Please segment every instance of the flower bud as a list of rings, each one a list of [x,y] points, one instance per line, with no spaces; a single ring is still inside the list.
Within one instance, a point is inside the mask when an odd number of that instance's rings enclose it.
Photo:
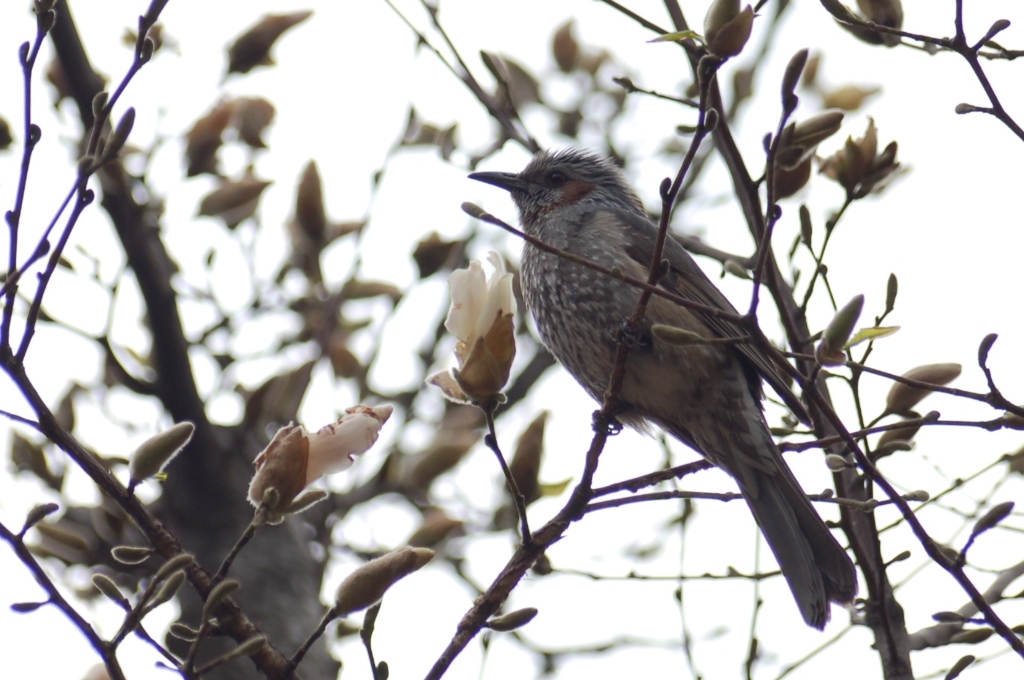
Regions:
[[[133,455],[129,466],[130,486],[134,487],[141,481],[157,474],[179,453],[190,440],[195,429],[191,422],[185,421],[175,425],[169,429],[150,438],[141,444]]]
[[[199,631],[179,622],[171,623],[169,630],[169,634],[179,639],[191,642],[198,638]]]
[[[992,628],[976,628],[978,629],[964,630],[959,632],[951,636],[949,640],[950,643],[971,644],[978,644],[988,639],[994,632]]]
[[[436,554],[431,549],[404,547],[369,562],[358,568],[341,583],[336,592],[335,605],[339,615],[344,616],[368,608],[380,600],[386,591],[399,580],[424,566]]]
[[[862,311],[864,300],[864,295],[857,295],[837,312],[824,331],[821,341],[816,350],[816,357],[821,365],[843,365],[847,362],[843,350],[852,333]]]
[[[804,121],[788,124],[781,133],[779,146],[776,155],[776,165],[787,170],[793,170],[802,163],[813,155],[819,143],[831,136],[840,129],[844,116],[843,111],[833,110],[827,110]]]
[[[21,533],[23,534],[30,528],[36,525],[46,517],[59,509],[58,505],[54,503],[47,503],[34,506],[27,514]]]
[[[681,346],[707,344],[706,339],[697,333],[683,329],[661,324],[654,324],[651,328],[651,333],[657,339],[672,345]]]
[[[900,0],[857,0],[858,7],[867,19],[876,24],[889,28],[901,29],[903,20],[903,12]],[[877,34],[882,44],[891,47],[900,44],[900,36],[888,33],[881,33]]]
[[[830,471],[835,472],[839,472],[852,467],[852,466],[846,458],[837,454],[827,454],[825,457],[825,462]]]
[[[145,606],[146,611],[152,610],[173,598],[184,583],[186,579],[186,575],[183,570],[179,570],[171,574],[163,584],[160,589]]]
[[[97,573],[92,576],[92,583],[104,596],[117,603],[125,603],[126,599],[112,579],[104,574]]]
[[[153,548],[141,546],[116,546],[110,550],[112,557],[118,562],[129,565],[137,565],[144,562],[156,552]]]
[[[912,387],[903,383],[897,382],[892,385],[887,397],[884,415],[893,414],[907,414],[915,405],[933,391],[927,388]],[[917,367],[905,373],[902,377],[913,380],[939,385],[946,385],[960,375],[962,369],[959,363],[944,363],[942,364],[931,364]]]
[[[975,523],[971,533],[972,538],[980,534],[993,528],[1005,519],[1012,511],[1015,504],[1011,501],[1006,501],[993,507]]]
[[[124,145],[133,127],[135,118],[135,111],[133,107],[129,107],[121,118],[113,131],[109,136],[103,155],[101,162],[114,158]]]
[[[227,579],[222,581],[212,588],[205,602],[203,612],[203,619],[204,621],[210,618],[223,599],[240,588],[241,584],[237,580],[231,579]]]
[[[530,622],[538,613],[538,609],[530,607],[521,609],[499,616],[489,619],[484,625],[489,629],[500,632],[508,632],[519,628]]]
[[[739,0],[714,0],[706,16],[704,27],[705,33],[704,37],[707,48],[714,55],[723,58],[733,57],[740,53],[748,40],[751,32],[754,15],[753,10],[749,5],[741,11]]]
[[[776,200],[787,198],[795,194],[806,185],[810,178],[811,172],[812,159],[809,157],[790,171],[781,167],[776,168],[774,174],[774,193]]]

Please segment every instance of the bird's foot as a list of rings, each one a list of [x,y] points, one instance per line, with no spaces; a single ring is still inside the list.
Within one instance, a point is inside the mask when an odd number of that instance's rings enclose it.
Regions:
[[[624,344],[629,351],[640,351],[652,348],[652,340],[650,334],[644,328],[633,326],[628,319],[625,319],[619,327],[612,334],[615,341]]]
[[[596,432],[604,430],[610,436],[614,436],[620,433],[623,429],[623,425],[618,419],[613,416],[606,418],[603,416],[601,410],[595,410],[592,415],[592,429]]]

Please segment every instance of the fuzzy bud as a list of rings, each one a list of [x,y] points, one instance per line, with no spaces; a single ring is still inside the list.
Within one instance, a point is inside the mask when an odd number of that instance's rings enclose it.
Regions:
[[[843,351],[846,344],[850,337],[862,311],[864,300],[864,295],[857,295],[837,312],[824,331],[822,338],[816,349],[816,358],[822,365],[845,365],[846,357]]]
[[[825,457],[825,462],[830,471],[835,472],[840,472],[851,467],[851,464],[843,456],[835,454],[827,454]]]
[[[716,56],[723,58],[733,57],[739,54],[750,37],[754,15],[753,10],[749,5],[741,11],[739,0],[714,0],[705,18],[704,31],[705,44],[710,52]]]
[[[124,603],[126,599],[112,579],[104,574],[97,573],[92,576],[92,583],[104,596],[117,603]]]
[[[133,455],[129,465],[130,485],[135,487],[140,481],[158,474],[179,453],[190,440],[196,427],[190,422],[186,421],[177,424],[167,430],[148,439],[140,445]]]
[[[386,591],[399,580],[419,569],[432,559],[435,553],[431,549],[404,547],[369,562],[358,568],[341,583],[336,592],[335,605],[339,615],[344,616],[367,608],[381,600]]]
[[[1010,501],[1006,501],[993,507],[975,523],[971,533],[972,538],[980,534],[993,528],[1005,519],[1012,511],[1014,507],[1014,502]]]
[[[933,391],[927,388],[913,387],[896,381],[892,386],[887,397],[884,415],[893,414],[908,414],[915,405]],[[917,381],[929,383],[940,386],[947,384],[960,375],[962,369],[959,363],[943,363],[941,364],[931,364],[917,367],[905,373],[902,377]]]
[[[153,548],[141,546],[116,546],[110,550],[112,557],[118,562],[128,565],[136,565],[141,564],[154,554],[155,550]]]
[[[237,580],[231,579],[227,579],[222,581],[212,588],[208,596],[204,605],[203,616],[203,620],[209,619],[222,601],[233,592],[239,589],[241,585]]]
[[[506,614],[489,619],[485,624],[486,627],[492,630],[500,632],[508,632],[519,628],[527,624],[537,615],[538,611],[536,608],[524,608]]]

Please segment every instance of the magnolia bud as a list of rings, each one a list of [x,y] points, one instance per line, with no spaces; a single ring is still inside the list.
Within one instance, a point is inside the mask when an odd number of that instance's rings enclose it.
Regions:
[[[821,341],[816,350],[816,357],[822,365],[845,365],[846,359],[843,350],[852,333],[862,311],[864,300],[864,295],[857,295],[837,312],[824,331]]]
[[[835,454],[827,454],[825,457],[825,462],[828,468],[833,472],[840,472],[853,466],[843,456]]]
[[[157,474],[177,455],[190,440],[195,429],[191,422],[186,421],[177,424],[169,429],[150,438],[141,444],[133,455],[129,466],[130,486],[135,486],[141,481]]]
[[[893,414],[905,414],[933,390],[926,388],[913,387],[896,381],[892,386],[887,397],[884,415]],[[926,365],[917,367],[905,373],[902,377],[909,379],[941,386],[950,382],[960,375],[962,369],[959,363],[944,363]]]
[[[975,523],[971,533],[972,538],[980,534],[993,528],[1008,516],[1014,507],[1014,502],[1010,501],[1006,501],[993,507]]]
[[[379,601],[387,590],[399,580],[419,569],[432,559],[435,553],[431,549],[404,547],[369,562],[358,568],[341,583],[336,592],[335,605],[339,615],[344,616],[367,608]]]
[[[116,546],[111,549],[111,554],[114,559],[122,564],[135,565],[145,562],[155,551],[153,548],[141,546]]]
[[[705,19],[705,43],[709,51],[716,56],[723,58],[733,57],[740,53],[748,40],[751,32],[754,15],[752,9],[749,5],[741,11],[739,5],[739,0],[715,0],[710,7]]]
[[[489,619],[485,624],[486,627],[499,632],[506,632],[517,629],[527,624],[537,615],[538,611],[536,608],[524,608],[506,614]]]

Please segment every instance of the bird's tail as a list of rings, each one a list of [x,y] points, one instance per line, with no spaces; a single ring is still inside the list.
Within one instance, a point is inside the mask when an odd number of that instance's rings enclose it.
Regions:
[[[830,617],[830,602],[846,603],[852,601],[857,591],[857,579],[852,561],[812,506],[773,442],[765,433],[766,446],[771,446],[771,455],[759,451],[757,470],[731,470],[787,581],[803,617],[808,624],[821,630]],[[747,465],[742,458],[739,466]],[[763,465],[770,461],[775,465]]]
[[[857,590],[856,577],[852,562],[799,489],[792,480],[776,480],[763,477],[758,480],[759,488],[755,494],[746,489],[744,495],[788,583],[804,619],[811,626],[822,629],[829,618],[831,601],[844,603],[852,600]]]

